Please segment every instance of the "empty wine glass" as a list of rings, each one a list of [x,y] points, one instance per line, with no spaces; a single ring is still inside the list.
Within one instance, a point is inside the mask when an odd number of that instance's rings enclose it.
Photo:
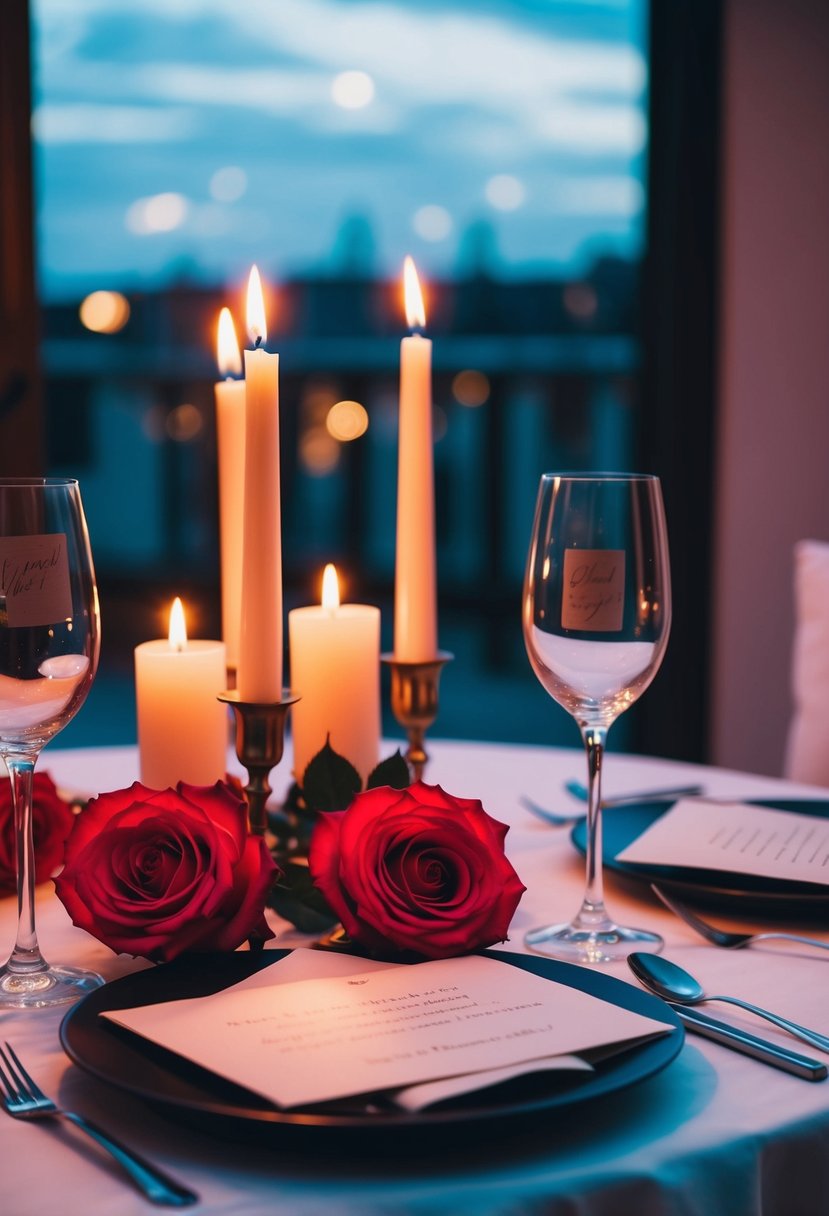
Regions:
[[[632,951],[660,950],[663,939],[648,931],[621,927],[610,918],[604,906],[601,861],[601,775],[607,731],[616,717],[636,701],[652,680],[665,652],[671,619],[670,575],[666,526],[659,480],[655,476],[620,474],[545,474],[541,479],[524,586],[523,625],[525,642],[532,668],[547,692],[577,720],[586,749],[589,793],[587,820],[586,889],[580,911],[572,922],[532,929],[525,942],[538,953],[580,962],[599,963],[626,957]]]
[[[72,1001],[104,982],[96,973],[69,967],[49,965],[40,952],[35,928],[32,799],[34,769],[41,749],[73,717],[85,699],[96,672],[100,640],[97,590],[78,484],[72,479],[0,479],[0,754],[10,775],[16,834],[18,929],[12,954],[0,971],[0,1009],[52,1006]]]

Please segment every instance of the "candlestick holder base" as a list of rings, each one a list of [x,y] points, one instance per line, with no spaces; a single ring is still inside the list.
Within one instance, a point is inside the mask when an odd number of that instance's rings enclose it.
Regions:
[[[219,700],[231,706],[235,716],[235,747],[237,757],[248,773],[248,784],[244,787],[248,805],[250,832],[260,836],[265,834],[267,824],[266,803],[271,790],[268,778],[271,771],[281,761],[284,745],[284,731],[288,709],[301,698],[299,694],[285,689],[279,701],[271,703],[242,702],[237,690],[228,690],[218,695]]]
[[[424,661],[405,661],[396,659],[393,654],[382,654],[381,661],[391,670],[391,707],[396,720],[406,731],[409,746],[405,757],[410,766],[415,781],[421,781],[428,758],[425,745],[426,730],[436,721],[439,704],[438,696],[440,676],[443,668],[454,657],[450,652],[439,651],[433,659]]]

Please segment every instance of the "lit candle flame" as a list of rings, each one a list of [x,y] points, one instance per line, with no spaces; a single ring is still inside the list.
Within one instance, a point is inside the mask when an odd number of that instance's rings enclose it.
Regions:
[[[187,639],[186,624],[182,602],[180,598],[176,597],[171,607],[169,623],[169,642],[170,648],[179,652],[185,650],[187,646]]]
[[[255,265],[251,268],[248,285],[246,319],[248,335],[255,348],[267,340],[267,330],[265,316],[263,293],[258,269]]]
[[[242,363],[240,351],[231,312],[227,307],[223,307],[220,312],[217,333],[217,361],[220,375],[224,377],[239,376],[242,371]]]
[[[423,329],[426,323],[423,297],[414,262],[411,256],[406,256],[404,263],[404,298],[407,323],[411,329]]]
[[[329,610],[336,609],[340,604],[340,599],[338,578],[336,569],[333,564],[329,563],[325,567],[323,575],[322,594],[322,607]]]

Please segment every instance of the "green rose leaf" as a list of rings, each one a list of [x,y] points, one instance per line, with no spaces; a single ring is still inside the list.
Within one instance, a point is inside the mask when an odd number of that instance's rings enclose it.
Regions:
[[[307,862],[300,859],[286,861],[282,858],[277,858],[284,874],[272,887],[267,902],[277,913],[296,927],[300,932],[318,934],[328,931],[337,921],[336,915],[332,912],[321,893],[313,884]]]
[[[295,780],[289,788],[281,808],[283,812],[290,814],[298,811],[304,809],[303,792],[299,784]]]
[[[369,775],[366,788],[370,789],[382,786],[386,786],[396,789],[406,789],[411,783],[411,779],[408,764],[398,749],[393,755],[380,762]]]
[[[308,764],[303,779],[303,793],[307,807],[315,812],[342,811],[347,808],[363,787],[360,775],[347,759],[334,751],[327,740],[325,745]]]

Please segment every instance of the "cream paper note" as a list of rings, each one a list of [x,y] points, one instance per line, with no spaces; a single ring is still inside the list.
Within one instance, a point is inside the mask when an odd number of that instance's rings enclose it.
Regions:
[[[751,805],[698,799],[685,799],[678,802],[635,840],[617,855],[617,860],[631,863],[691,867],[829,885],[829,819]]]
[[[411,966],[373,969],[286,984],[229,990],[209,997],[107,1013],[107,1018],[285,1107],[308,1105],[356,1094],[383,1091],[484,1070],[506,1068],[525,1061],[578,1052],[606,1044],[643,1039],[671,1031],[668,1026],[492,959],[469,956]]]
[[[504,1068],[480,1070],[387,1091],[387,1098],[402,1109],[413,1112],[449,1099],[497,1085],[522,1075],[541,1072],[591,1073],[595,1071],[592,1063],[577,1055],[565,1054],[545,1059],[526,1061]],[[344,976],[397,967],[404,965],[363,959],[352,955],[320,952],[311,948],[298,947],[278,962],[255,973],[233,987],[234,992],[319,978],[321,969],[328,975]]]

